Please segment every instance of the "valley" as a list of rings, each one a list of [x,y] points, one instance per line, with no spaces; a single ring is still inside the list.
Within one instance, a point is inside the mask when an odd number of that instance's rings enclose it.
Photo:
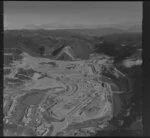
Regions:
[[[4,131],[7,135],[32,136],[66,136],[85,135],[83,136],[95,135],[100,132],[101,133],[107,129],[110,132],[119,128],[117,121],[121,121],[125,118],[128,111],[135,112],[131,107],[131,103],[134,103],[133,100],[136,95],[135,90],[135,81],[136,77],[135,75],[139,70],[139,75],[141,74],[139,69],[131,70],[136,66],[140,67],[142,63],[141,57],[140,56],[142,51],[138,50],[140,46],[137,43],[138,34],[134,38],[134,34],[109,35],[98,38],[98,37],[83,36],[77,35],[58,38],[62,34],[58,34],[49,41],[48,44],[53,39],[57,39],[58,43],[52,47],[44,46],[44,49],[40,47],[41,52],[35,49],[36,47],[28,47],[33,43],[30,40],[28,44],[23,40],[26,40],[27,34],[32,36],[36,31],[30,32],[26,31],[20,36],[16,32],[13,35],[22,39],[12,39],[13,47],[8,43],[7,39],[12,37],[8,36],[12,33],[11,31],[6,34],[4,53],[4,104]],[[125,41],[127,41],[126,50],[123,56],[120,56],[121,52],[125,48],[119,46]],[[133,35],[133,41],[128,43],[128,37]],[[13,41],[17,41],[19,45],[14,46]],[[48,35],[46,32],[38,31],[44,35]],[[129,50],[133,45],[138,45],[131,50]],[[110,48],[108,47],[113,46],[108,51],[105,47]],[[77,47],[73,44],[76,43],[80,48]],[[42,37],[38,42],[43,41]],[[118,54],[115,56],[115,52]]]

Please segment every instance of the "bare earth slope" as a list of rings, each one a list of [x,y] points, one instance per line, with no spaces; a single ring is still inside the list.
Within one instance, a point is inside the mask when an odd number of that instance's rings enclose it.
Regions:
[[[113,117],[121,113],[122,107],[121,102],[118,95],[117,101],[113,94],[120,94],[128,92],[128,89],[120,87],[119,82],[118,84],[113,80],[105,75],[104,74],[103,70],[107,71],[107,69],[111,71],[113,69],[115,72],[111,74],[117,79],[119,77],[122,81],[127,79],[116,70],[112,68],[112,61],[106,60],[95,60],[97,59],[74,61],[64,61],[54,60],[43,58],[32,57],[26,53],[20,53],[20,59],[15,59],[6,64],[4,70],[9,70],[4,77],[5,86],[4,93],[4,109],[5,119],[4,129],[16,135],[29,135],[28,129],[32,130],[33,134],[41,137],[42,135],[49,136],[53,136],[62,134],[67,136],[76,135],[73,133],[78,133],[82,136],[81,131],[87,135],[90,133],[95,133],[97,129],[105,126],[108,122]],[[7,57],[16,49],[11,49],[10,51],[6,50],[5,56]],[[17,128],[14,126],[17,125]],[[84,132],[88,131],[88,133]],[[119,107],[117,105],[118,103]]]
[[[78,35],[61,32],[37,31],[22,30],[20,31],[9,31],[5,33],[4,42],[4,100],[4,131],[5,135],[22,136],[88,136],[111,134],[112,130],[128,130],[133,131],[135,130],[141,133],[141,111],[136,109],[141,109],[141,83],[141,66],[142,62],[141,55],[141,36],[136,34],[109,35],[107,36],[95,38],[87,36]],[[123,49],[126,50],[123,57],[120,58],[121,53]],[[139,123],[140,129],[135,129],[136,123]],[[119,57],[121,60],[115,60]],[[102,133],[106,130],[105,134]],[[116,56],[112,54],[118,54]]]

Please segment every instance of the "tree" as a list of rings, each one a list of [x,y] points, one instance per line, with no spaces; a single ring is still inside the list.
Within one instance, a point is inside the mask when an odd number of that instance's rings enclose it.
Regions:
[[[42,57],[45,51],[44,45],[43,47],[42,45],[39,49],[39,52]]]

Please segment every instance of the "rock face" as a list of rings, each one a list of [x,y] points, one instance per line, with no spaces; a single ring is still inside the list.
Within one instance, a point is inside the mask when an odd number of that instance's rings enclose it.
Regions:
[[[72,49],[69,47],[67,46],[63,48],[62,51],[59,52],[55,58],[56,59],[58,60],[62,60],[66,61],[66,60],[70,61],[75,60],[75,59]]]

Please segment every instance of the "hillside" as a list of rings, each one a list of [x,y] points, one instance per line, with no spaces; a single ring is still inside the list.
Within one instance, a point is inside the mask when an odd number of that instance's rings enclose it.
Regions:
[[[58,48],[62,47],[64,45],[69,45],[72,49],[74,53],[74,55],[78,58],[89,58],[89,55],[92,51],[91,47],[92,48],[96,42],[96,39],[93,38],[89,36],[85,36],[78,34],[70,32],[62,31],[56,31],[50,30],[52,31],[42,30],[8,30],[10,31],[5,31],[4,36],[4,42],[5,48],[11,48],[13,47],[23,49],[23,51],[29,51],[29,53],[35,56],[41,56],[40,51],[41,47],[43,47],[45,52],[44,53],[45,55],[50,56],[50,54]]]
[[[51,58],[56,55],[53,53],[58,53],[59,49],[64,46],[69,46],[72,50],[75,57],[75,58],[88,59],[93,52],[108,54],[106,55],[117,57],[117,58],[130,56],[132,54],[140,48],[141,48],[142,41],[141,43],[142,36],[141,38],[141,33],[118,33],[106,35],[100,36],[102,37],[84,35],[81,33],[63,30],[6,30],[4,34],[4,47],[7,48],[17,48],[21,49],[25,51],[33,56],[43,56]]]
[[[96,48],[96,52],[102,52],[111,56],[113,56],[118,60],[124,59],[126,57],[130,56],[134,53],[138,51],[138,50],[142,48],[142,37],[141,33],[122,33],[120,34],[115,34],[107,35],[100,37],[96,37],[99,41],[99,43],[97,43]]]

